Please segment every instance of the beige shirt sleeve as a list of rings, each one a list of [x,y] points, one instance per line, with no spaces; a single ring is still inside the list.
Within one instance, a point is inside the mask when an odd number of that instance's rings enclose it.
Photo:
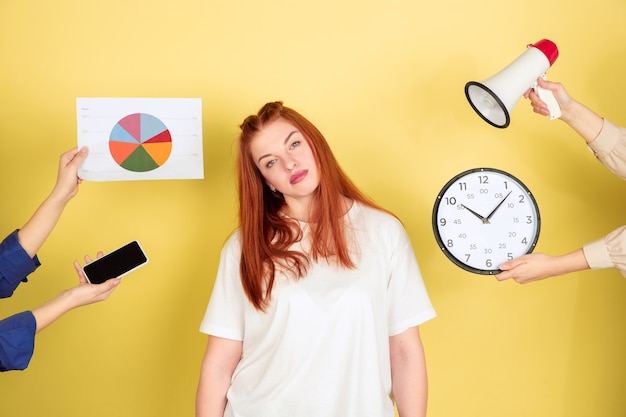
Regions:
[[[626,180],[626,128],[618,127],[605,119],[602,129],[596,138],[588,145],[599,161],[613,173],[619,177]]]
[[[589,147],[601,163],[617,176],[626,180],[626,129],[614,125],[605,119],[602,129],[597,137],[590,143]],[[583,250],[585,257],[591,269],[616,268],[626,277],[626,226],[622,226],[601,239],[585,244]]]
[[[601,269],[614,267],[626,277],[626,226],[622,226],[601,239],[588,243],[583,246],[583,251],[586,259],[591,269]]]

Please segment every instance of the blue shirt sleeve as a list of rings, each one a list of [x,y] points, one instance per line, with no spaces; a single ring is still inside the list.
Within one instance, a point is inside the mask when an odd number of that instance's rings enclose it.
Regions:
[[[34,315],[29,310],[9,317],[0,321],[0,372],[26,369],[33,354],[36,329],[36,321]]]
[[[17,229],[0,243],[0,298],[10,297],[21,282],[26,282],[26,277],[41,265],[37,257],[31,258],[21,246],[18,240]]]

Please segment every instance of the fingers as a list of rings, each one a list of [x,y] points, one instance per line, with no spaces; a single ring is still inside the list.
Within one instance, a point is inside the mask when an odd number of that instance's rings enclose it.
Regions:
[[[65,154],[69,159],[67,160],[68,164],[73,166],[77,169],[87,156],[88,154],[88,147],[83,147],[79,149],[75,148]]]
[[[116,287],[120,284],[121,280],[120,278],[114,278],[106,281],[100,284],[94,284],[94,286],[98,287],[102,293],[110,292]]]
[[[88,153],[88,148],[85,146],[79,149],[76,147],[69,150],[62,154],[60,158],[61,166],[65,166],[73,162],[78,161],[78,165],[85,159]]]
[[[521,257],[502,263],[498,268],[503,271],[495,276],[498,281],[502,281],[508,279],[513,279],[517,281],[515,278],[515,272],[517,268],[525,263],[525,257]]]
[[[513,277],[511,272],[509,271],[504,271],[500,273],[495,275],[495,278],[499,281],[505,281],[503,280],[509,279]]]
[[[77,260],[74,260],[74,265],[75,271],[76,271],[79,278],[79,283],[82,284],[86,284],[89,282],[88,281],[84,273],[80,264]]]
[[[94,284],[91,286],[97,288],[98,293],[94,300],[95,302],[99,301],[103,301],[107,299],[116,287],[120,284],[121,280],[120,278],[113,278],[115,279],[110,279],[100,284]]]
[[[74,267],[77,273],[79,278],[79,282],[82,284],[86,284],[89,283],[85,275],[82,267],[79,262],[76,260],[74,262]],[[87,264],[93,262],[92,258],[88,255],[84,255],[85,264]],[[96,260],[97,259],[101,258],[105,254],[101,251],[98,251],[96,256]]]

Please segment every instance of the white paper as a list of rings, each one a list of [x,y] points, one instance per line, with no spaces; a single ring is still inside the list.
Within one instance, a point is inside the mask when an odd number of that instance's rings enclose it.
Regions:
[[[151,180],[166,179],[204,179],[202,139],[202,104],[200,98],[77,98],[77,113],[78,147],[88,146],[89,154],[79,169],[79,177],[86,180],[95,181]]]

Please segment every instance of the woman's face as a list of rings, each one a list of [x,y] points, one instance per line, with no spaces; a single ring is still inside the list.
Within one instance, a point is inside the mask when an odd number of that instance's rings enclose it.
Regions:
[[[251,157],[261,173],[269,187],[282,193],[288,205],[296,200],[309,199],[319,184],[319,174],[315,158],[310,146],[298,129],[284,119],[280,118],[272,122],[267,123],[264,127],[252,140],[250,145]]]

